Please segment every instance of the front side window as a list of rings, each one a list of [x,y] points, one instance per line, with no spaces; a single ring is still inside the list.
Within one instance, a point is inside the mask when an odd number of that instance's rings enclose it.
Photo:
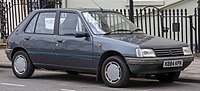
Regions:
[[[34,31],[37,19],[38,15],[37,13],[32,19],[28,25],[25,31],[27,33],[34,33]]]
[[[36,27],[35,33],[46,34],[53,34],[54,32],[54,26],[56,13],[54,12],[50,12],[48,13],[40,13],[39,16]]]
[[[83,15],[88,23],[90,27],[95,34],[104,34],[115,31],[126,31],[132,32],[136,30],[137,29],[138,29],[132,22],[122,15],[118,13],[113,12],[99,11],[93,11],[89,12],[83,12]],[[123,33],[125,32],[121,32]]]
[[[60,16],[59,32],[59,35],[73,35],[77,32],[86,32],[85,28],[80,18],[77,14],[71,13],[61,13]]]

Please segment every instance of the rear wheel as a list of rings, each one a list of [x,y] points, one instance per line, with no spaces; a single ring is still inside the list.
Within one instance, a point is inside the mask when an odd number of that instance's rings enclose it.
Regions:
[[[156,79],[157,79],[161,82],[170,82],[168,83],[173,82],[177,80],[178,80],[179,76],[180,76],[180,72],[170,72],[172,73],[158,74],[156,75]]]
[[[21,78],[30,78],[34,72],[35,68],[32,63],[29,57],[26,52],[22,51],[19,51],[15,53],[13,58],[12,59],[12,67],[13,73],[14,73],[16,77]]]
[[[104,62],[102,66],[101,71],[102,78],[104,82],[107,86],[114,87],[122,87],[126,86],[126,85],[129,81],[130,77],[130,73],[127,66],[125,62],[125,60],[122,60],[124,59],[118,56],[112,56],[108,58],[104,61]]]

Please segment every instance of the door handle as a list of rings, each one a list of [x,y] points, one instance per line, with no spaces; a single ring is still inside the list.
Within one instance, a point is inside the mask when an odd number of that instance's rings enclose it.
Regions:
[[[31,37],[29,36],[25,37],[24,39],[28,41],[28,39],[29,41]]]
[[[57,40],[57,43],[62,43],[64,41],[62,40]]]

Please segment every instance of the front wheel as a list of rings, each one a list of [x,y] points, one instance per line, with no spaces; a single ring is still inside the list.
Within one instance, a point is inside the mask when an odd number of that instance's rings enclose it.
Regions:
[[[35,68],[32,63],[29,57],[26,52],[22,51],[19,51],[15,53],[13,58],[12,59],[12,67],[13,73],[14,73],[16,77],[21,78],[30,78],[34,72]]]
[[[124,59],[118,56],[112,56],[108,58],[107,58],[104,62],[102,66],[101,71],[102,78],[105,84],[110,87],[122,87],[126,86],[126,85],[129,81],[130,77],[130,73]]]
[[[180,72],[170,72],[172,73],[158,74],[156,75],[156,79],[157,79],[161,82],[169,82],[170,83],[174,81],[178,80],[179,76],[180,76]]]

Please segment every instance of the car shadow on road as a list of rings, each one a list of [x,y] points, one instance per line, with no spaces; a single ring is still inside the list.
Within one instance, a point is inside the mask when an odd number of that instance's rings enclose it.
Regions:
[[[193,83],[200,83],[200,80],[194,79],[179,79],[178,82],[182,82]]]
[[[31,79],[45,80],[43,79],[47,80],[60,81],[58,82],[63,81],[77,83],[81,83],[91,85],[105,86],[101,80],[101,82],[97,82],[96,80],[96,76],[94,75],[83,74],[77,75],[71,75],[63,73],[58,73],[60,74],[41,74],[37,75],[37,74],[32,77]],[[184,86],[185,84],[174,82],[176,83],[160,83],[159,81],[150,79],[145,79],[131,78],[130,82],[129,83],[126,88],[150,88],[165,87],[169,87]]]
[[[130,88],[155,88],[160,87],[158,88],[167,87],[172,87],[172,88],[177,86],[180,87],[178,86],[182,86],[185,84],[177,83],[178,82],[170,83],[160,83],[159,81],[152,79],[147,79],[139,78],[141,79],[136,78],[132,78],[127,87]]]
[[[60,74],[57,73],[55,74],[45,74],[41,75],[43,74],[38,75],[34,75],[31,79],[40,79],[40,80],[44,79],[53,80],[60,81],[64,81],[71,82],[69,81],[74,82],[84,83],[91,84],[98,84],[96,81],[96,76],[92,75],[88,75],[88,76],[83,74],[77,75],[70,75],[66,73],[58,73]]]

